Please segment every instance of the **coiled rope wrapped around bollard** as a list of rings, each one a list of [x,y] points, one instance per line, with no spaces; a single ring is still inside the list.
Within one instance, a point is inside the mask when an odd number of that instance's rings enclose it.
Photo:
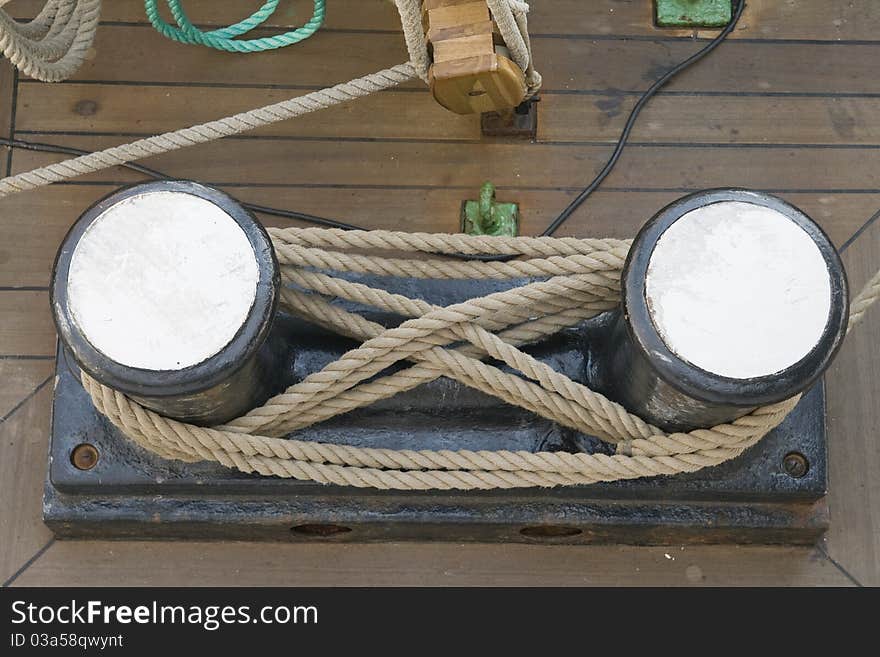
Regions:
[[[630,242],[614,239],[522,238],[289,228],[269,229],[286,285],[281,294],[284,308],[318,325],[365,342],[242,417],[219,427],[205,428],[161,417],[84,374],[82,380],[98,410],[137,444],[163,457],[187,461],[210,460],[244,472],[352,486],[404,490],[509,488],[582,484],[697,471],[736,457],[781,423],[800,397],[759,409],[728,424],[682,433],[664,433],[596,392],[541,363],[518,348],[615,307],[619,300],[619,279]],[[616,444],[616,455],[546,452],[393,450],[301,441],[282,437],[288,433],[416,387],[443,375],[568,427]],[[476,277],[498,279],[540,278],[522,286],[443,308],[334,276],[326,271],[453,279]],[[386,328],[331,303],[332,298],[342,298],[410,318],[395,328]],[[378,250],[420,254],[519,255],[525,259],[505,263],[377,256],[369,252]],[[879,273],[852,303],[851,328],[880,295]],[[410,368],[382,376],[389,366],[405,359],[414,363]],[[487,356],[517,371],[512,373],[481,361]]]

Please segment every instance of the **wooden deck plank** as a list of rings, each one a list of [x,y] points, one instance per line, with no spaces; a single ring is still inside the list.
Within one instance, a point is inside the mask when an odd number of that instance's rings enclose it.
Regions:
[[[41,360],[10,358],[0,357],[0,380],[2,384],[0,388],[0,419],[9,416],[34,388],[54,372],[54,360]]]
[[[654,142],[704,144],[773,144],[880,145],[880,98],[854,98],[772,97],[724,95],[715,96],[661,95],[645,108],[630,137],[632,142]],[[539,115],[539,141],[593,142],[598,141],[616,142],[626,119],[639,96],[612,94],[595,96],[543,94]]]
[[[65,585],[110,585],[124,582],[130,585],[229,585],[232,572],[238,585],[265,586],[308,586],[331,585],[361,586],[390,585],[441,586],[468,585],[557,586],[588,585],[726,585],[850,585],[849,580],[815,550],[787,548],[743,548],[732,546],[703,546],[644,548],[617,546],[573,547],[563,546],[419,544],[353,545],[303,545],[227,543],[85,542],[62,541],[53,545],[15,584],[24,586]],[[259,559],[252,558],[257,548]]]
[[[829,464],[830,470],[829,499],[832,523],[827,537],[829,554],[844,566],[858,581],[867,586],[880,586],[880,450],[877,445],[880,434],[880,352],[877,348],[877,338],[880,334],[880,307],[873,307],[863,322],[849,334],[840,354],[827,375],[828,389]],[[847,251],[844,258],[853,294],[880,268],[880,221],[876,221]]]
[[[667,91],[688,91],[750,93],[807,93],[830,94],[850,92],[863,94],[880,90],[880,80],[866,80],[874,66],[866,59],[880,52],[880,45],[817,44],[742,42],[732,41],[723,45],[696,67],[684,73],[669,84]],[[659,42],[655,41],[564,39],[536,39],[533,44],[534,58],[540,64],[545,90],[644,90],[669,69],[698,50],[699,46],[688,41]]]
[[[459,230],[459,209],[461,201],[477,195],[477,189],[389,190],[377,189],[229,187],[225,190],[240,200],[316,214],[368,227],[431,232],[455,232]],[[0,201],[0,211],[5,219],[0,225],[0,287],[48,286],[56,252],[64,235],[76,219],[89,205],[116,188],[112,185],[56,185],[38,192],[17,195]],[[608,192],[600,191],[563,226],[559,235],[632,237],[645,221],[667,204],[682,196],[683,192]],[[814,218],[824,227],[836,244],[843,244],[880,205],[879,192],[862,194],[829,194],[799,193],[782,195]],[[501,189],[498,198],[519,202],[521,215],[522,234],[538,234],[574,196],[574,192]],[[282,218],[259,216],[265,224],[274,226],[305,225]],[[40,231],[31,230],[34,215],[40,218]]]
[[[305,91],[250,89],[127,85],[123,91],[118,86],[71,83],[55,87],[33,84],[23,85],[18,105],[22,112],[16,130],[27,132],[88,132],[149,135],[215,119],[309,93]],[[360,100],[262,128],[250,133],[256,136],[290,136],[310,138],[388,138],[422,140],[475,140],[480,138],[479,117],[456,115],[439,106],[427,90],[420,91],[380,93]],[[142,111],[145,107],[154,108],[149,114]]]
[[[750,0],[733,38],[834,40],[843,39],[877,40],[877,35],[872,26],[878,19],[880,9],[872,2],[781,2],[777,0]],[[529,18],[533,34],[660,36],[664,37],[690,35],[693,31],[677,29],[658,29],[654,27],[650,0],[557,0],[532,2]],[[328,3],[325,29],[372,30],[399,30],[399,18],[393,6],[384,0],[333,0]],[[213,0],[184,5],[198,24],[224,25],[239,20],[262,4],[257,0]],[[266,27],[287,27],[300,24],[309,16],[313,0],[285,0],[274,16],[266,23]],[[146,22],[142,0],[113,0],[104,4],[102,16],[103,21]],[[46,0],[13,0],[6,9],[18,17],[32,17]]]
[[[227,190],[241,200],[319,213],[372,227],[414,231],[457,231],[458,209],[461,200],[472,197],[476,190],[429,190],[415,193],[409,190],[340,190],[244,187]],[[667,204],[681,197],[684,193],[675,191],[603,191],[599,190],[560,228],[559,235],[602,237],[633,237],[645,222]],[[866,194],[785,193],[781,196],[801,208],[822,225],[837,244],[843,244],[880,205],[880,191]],[[501,189],[498,193],[500,200],[513,200],[520,204],[522,234],[538,234],[574,196],[574,192]],[[261,217],[269,225],[286,225],[287,220]]]
[[[0,288],[49,286],[55,255],[65,234],[81,213],[96,200],[110,191],[109,187],[66,189],[57,187],[37,193],[17,195],[0,200],[0,214],[4,218],[0,225]],[[1,338],[7,339],[5,322],[0,329]],[[23,308],[19,312],[32,313],[37,309]],[[21,304],[33,303],[31,298],[22,299]],[[38,216],[39,230],[33,224]],[[20,338],[17,343],[21,346]]]
[[[876,24],[880,18],[880,7],[871,2],[806,2],[771,0],[748,0],[743,16],[737,29],[731,36],[735,39],[793,39],[829,41],[850,40],[877,40]],[[633,4],[643,5],[639,0],[631,0],[626,3],[631,11]],[[700,36],[711,36],[711,31],[699,31]],[[615,0],[604,0],[611,3]]]
[[[15,73],[13,67],[4,60],[0,60],[0,136],[7,138],[12,135],[12,120],[14,115],[15,83]],[[0,173],[6,176],[9,156],[8,148],[0,146]]]
[[[97,81],[235,85],[321,86],[342,82],[407,60],[405,45],[398,34],[374,33],[328,32],[319,39],[309,39],[292,48],[273,51],[254,56],[231,57],[226,53],[188,46],[165,39],[150,26],[104,25],[98,29],[95,57],[84,65],[73,79]],[[831,42],[806,45],[796,42],[731,42],[720,48],[696,68],[684,74],[668,87],[673,91],[757,93],[810,93],[826,95],[845,93],[880,93],[880,78],[873,73],[880,53],[880,42],[853,44]],[[616,89],[627,91],[644,89],[668,69],[699,49],[691,40],[668,41],[613,39],[546,38],[533,40],[534,56],[543,75],[545,91],[599,90]],[[421,88],[425,84],[414,80],[408,87]]]
[[[46,469],[50,407],[52,384],[48,383],[0,425],[0,497],[3,501],[0,507],[0,581],[4,582],[11,576],[38,550],[51,538],[51,533],[43,523],[41,517],[43,483]]]
[[[646,108],[632,135],[632,142],[767,144],[880,145],[880,98],[744,97],[733,95],[705,96],[660,96]],[[22,84],[17,102],[21,111],[15,128],[21,133],[84,132],[113,134],[150,135],[213,119],[306,93],[306,91],[127,85],[123,94],[116,85],[70,84],[57,86]],[[443,110],[428,93],[386,92],[355,102],[259,129],[251,135],[314,138],[367,138],[421,140],[479,140],[479,123],[474,116],[460,116]],[[539,112],[538,141],[593,142],[615,142],[637,96],[616,93],[592,95],[544,93]],[[156,108],[147,115],[144,107]]]
[[[199,179],[205,182],[274,185],[405,187],[410,188],[459,187],[470,190],[488,179],[503,187],[540,189],[578,189],[588,182],[610,154],[607,145],[439,143],[380,141],[263,140],[247,139],[226,139],[142,160],[175,176]],[[759,147],[709,148],[685,145],[675,146],[631,145],[605,183],[610,188],[669,189],[738,186],[772,190],[880,190],[880,148],[831,148]],[[53,136],[54,142],[94,151],[126,141],[123,137]],[[63,157],[20,150],[13,159],[13,171],[21,172]],[[136,174],[122,171],[106,171],[79,177],[78,181],[98,182],[136,180]]]
[[[269,51],[256,55],[235,56],[208,48],[196,48],[164,38],[149,25],[105,25],[98,28],[95,44],[96,56],[85,64],[72,79],[79,80],[192,83],[324,86],[341,82],[407,61],[406,46],[398,34],[370,33],[327,32],[319,39],[308,39],[291,48]],[[420,79],[406,85],[413,88],[424,88],[424,83]]]
[[[55,351],[55,333],[49,309],[48,292],[42,291],[1,290],[0,295],[0,356],[53,356]]]
[[[323,30],[351,29],[366,30],[400,30],[400,18],[393,4],[384,0],[329,0]],[[212,0],[197,2],[190,1],[181,3],[196,25],[227,25],[242,19],[264,4],[264,0]],[[312,14],[314,0],[282,0],[277,10],[263,25],[267,28],[288,28],[303,24]],[[103,4],[101,18],[102,22],[124,22],[147,23],[143,0],[109,0]],[[21,19],[33,17],[46,0],[12,0],[6,9],[11,15]],[[166,3],[160,2],[160,9],[167,20],[171,20],[170,13],[162,7]]]

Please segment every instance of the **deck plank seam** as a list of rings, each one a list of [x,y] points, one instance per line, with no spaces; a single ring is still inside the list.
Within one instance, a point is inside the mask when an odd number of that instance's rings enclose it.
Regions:
[[[342,136],[274,135],[242,135],[225,136],[224,141],[279,141],[325,143],[363,143],[428,145],[433,144],[499,146],[509,146],[509,143],[488,141],[481,139],[451,138],[364,137]],[[652,141],[627,141],[627,147],[642,148],[683,148],[754,149],[804,149],[873,150],[880,149],[880,143],[752,142],[714,142],[702,141],[698,142],[684,141],[674,142]],[[152,136],[154,132],[128,132],[61,130],[17,130],[15,136],[30,136],[47,135],[56,136],[142,138]],[[522,145],[531,148],[543,146],[582,147],[604,147],[616,144],[616,137],[605,140],[586,140],[582,141],[566,140],[541,139]]]
[[[50,540],[38,550],[28,559],[4,582],[0,586],[0,588],[6,588],[10,586],[50,549],[57,539],[53,536]]]
[[[22,408],[32,399],[54,378],[54,373],[42,381],[23,398],[10,409],[7,413],[0,417],[0,424],[2,424],[12,417],[16,412]]]
[[[826,559],[842,574],[848,579],[857,587],[864,588],[864,585],[854,576],[853,576],[849,570],[831,556],[824,548],[821,544],[816,546],[819,553]]]
[[[9,139],[14,139],[16,134],[15,121],[16,122],[18,86],[19,74],[17,69],[13,69],[13,74],[10,116]],[[12,172],[13,148],[7,148],[5,176],[9,176]]]
[[[700,43],[711,41],[718,30],[700,28],[691,35],[682,35],[662,34],[663,28],[655,28],[661,33],[654,35],[629,33],[577,32],[565,33],[530,31],[530,39],[537,39],[611,41],[684,42]],[[746,37],[737,35],[730,38],[729,43],[795,45],[880,45],[880,39],[844,39],[840,38],[822,39],[793,37],[789,38],[775,37]],[[383,36],[398,35],[402,37],[403,33],[401,29],[352,28],[328,27],[323,26],[321,32],[327,34],[350,34]],[[119,27],[152,28],[152,24],[148,21],[100,20],[98,27]],[[271,35],[288,24],[279,23],[265,26],[253,30],[253,34]],[[224,23],[193,23],[198,29],[205,30],[217,29],[228,26]],[[34,19],[31,15],[15,15],[14,19],[24,21]],[[683,28],[673,28],[679,31]],[[699,36],[705,33],[709,36]]]

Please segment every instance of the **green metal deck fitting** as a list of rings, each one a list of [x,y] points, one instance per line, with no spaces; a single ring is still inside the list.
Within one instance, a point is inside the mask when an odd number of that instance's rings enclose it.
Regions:
[[[495,200],[495,186],[490,182],[485,182],[481,188],[479,201],[469,200],[463,201],[461,211],[461,231],[471,235],[513,236],[518,235],[518,204],[508,202],[500,203]]]
[[[654,0],[655,8],[655,19],[658,27],[723,27],[731,21],[733,9],[731,0]]]

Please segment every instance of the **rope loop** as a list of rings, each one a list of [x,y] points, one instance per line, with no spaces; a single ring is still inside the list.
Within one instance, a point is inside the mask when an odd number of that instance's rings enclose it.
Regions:
[[[36,18],[26,23],[18,23],[4,11],[0,9],[0,53],[7,58],[25,75],[46,82],[57,82],[72,76],[82,65],[93,42],[100,16],[101,0],[48,0]]]
[[[298,43],[310,37],[320,29],[325,17],[325,0],[314,0],[314,9],[311,18],[303,26],[281,34],[246,40],[238,39],[266,22],[277,10],[279,0],[268,0],[250,16],[228,27],[205,32],[194,26],[183,8],[181,0],[165,0],[178,26],[172,25],[163,20],[159,13],[157,0],[144,0],[146,14],[154,28],[166,37],[182,43],[201,45],[228,52],[249,53],[265,51],[284,47]]]

